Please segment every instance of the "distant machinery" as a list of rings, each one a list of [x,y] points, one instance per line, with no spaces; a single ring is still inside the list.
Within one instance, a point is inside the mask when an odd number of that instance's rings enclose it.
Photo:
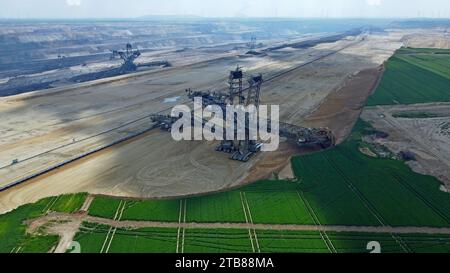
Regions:
[[[141,56],[141,52],[137,49],[135,51],[130,43],[127,43],[125,51],[119,51],[115,50],[112,52],[111,59],[116,59],[114,58],[120,57],[123,61],[124,62],[121,67],[121,72],[123,73],[135,71],[137,70],[137,66],[134,62],[137,58]]]
[[[335,138],[330,129],[326,128],[306,128],[286,123],[280,122],[280,136],[294,142],[300,147],[306,147],[326,149],[335,145],[336,143]]]
[[[244,97],[243,96],[243,77],[244,77],[242,69],[238,66],[237,66],[236,70],[232,71],[230,71],[228,83],[229,85],[229,96],[230,102],[228,102],[232,105],[234,105],[235,99],[238,98],[239,104],[243,104]]]
[[[198,91],[194,91],[190,89],[185,90],[189,99],[202,98],[203,108],[211,105],[220,106],[225,114],[227,105],[237,105],[248,106],[253,105],[258,109],[260,105],[261,97],[261,88],[264,81],[262,75],[248,75],[243,72],[241,67],[238,66],[235,70],[230,71],[228,82],[229,87],[228,92]],[[279,128],[281,137],[284,137],[290,141],[294,142],[300,147],[317,147],[321,149],[325,149],[335,145],[335,139],[331,131],[327,128],[305,128],[281,122]],[[255,140],[251,140],[249,136],[249,121],[246,117],[245,130],[245,140],[224,140],[217,146],[216,151],[223,152],[231,154],[231,159],[246,162],[254,155],[262,150],[263,143]],[[154,123],[163,130],[170,131],[172,126],[178,119],[165,115],[152,115],[151,118]],[[271,121],[268,119],[268,129],[271,130]],[[237,132],[237,126],[234,126],[235,136]],[[226,128],[224,128],[224,139],[226,135]],[[244,89],[244,79],[246,79],[246,86]],[[235,119],[235,125],[239,121]],[[207,121],[203,121],[204,126]],[[194,122],[194,116],[191,121]]]
[[[248,86],[246,89],[243,88],[243,82],[244,74],[241,68],[238,66],[235,71],[230,71],[229,80],[229,98],[228,105],[238,105],[247,106],[254,105],[258,110],[260,103],[260,93],[263,80],[262,75],[246,75]],[[224,152],[232,154],[231,159],[246,162],[256,153],[258,153],[261,149],[263,144],[254,140],[250,140],[249,133],[249,122],[246,116],[245,125],[245,140],[223,140],[216,149],[218,151]],[[234,124],[237,124],[237,119]],[[234,130],[237,130],[236,125]],[[245,90],[246,94],[243,94]]]

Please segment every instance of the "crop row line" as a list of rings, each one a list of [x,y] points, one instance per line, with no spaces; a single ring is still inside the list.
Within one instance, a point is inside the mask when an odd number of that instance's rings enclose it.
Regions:
[[[245,193],[246,192],[240,192],[241,202],[246,222],[249,226],[248,231],[251,244],[253,252],[256,252],[261,253],[260,249],[256,231],[253,227],[254,226],[253,219],[251,213]]]
[[[392,174],[393,178],[408,190],[414,194],[427,206],[446,221],[448,223],[450,223],[450,221],[449,217],[435,206],[419,192],[415,189],[406,181],[400,176],[393,173]]]
[[[101,249],[100,253],[108,253],[109,250],[113,240],[115,234],[117,230],[117,227],[114,227],[114,228],[111,226],[108,231],[107,235]],[[121,200],[116,210],[116,212],[114,216],[114,221],[120,221],[120,219],[121,219],[126,205],[126,201]]]
[[[309,214],[313,221],[318,227],[322,226],[319,219],[317,215],[313,209],[310,205],[308,201],[304,196],[303,192],[297,191],[297,193],[300,199],[305,205]],[[334,245],[325,231],[320,230],[319,232],[322,239],[328,249],[330,253],[337,253],[337,250]]]

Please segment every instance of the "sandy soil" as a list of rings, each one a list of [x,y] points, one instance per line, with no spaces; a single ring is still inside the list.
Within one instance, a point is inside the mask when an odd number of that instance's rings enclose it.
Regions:
[[[368,107],[364,109],[362,116],[363,119],[372,123],[375,128],[389,134],[388,138],[384,140],[379,140],[382,144],[387,146],[391,150],[396,153],[403,151],[410,151],[416,154],[417,161],[412,161],[408,163],[414,171],[425,174],[432,175],[438,178],[445,184],[448,189],[450,186],[450,104],[446,103],[434,103],[430,104],[425,104],[409,105]],[[437,114],[441,117],[431,118],[396,118],[392,115],[399,113],[413,111]]]
[[[0,184],[7,184],[26,174],[33,173],[100,145],[108,144],[147,125],[145,118],[138,123],[116,129],[130,121],[145,117],[151,113],[162,112],[182,102],[166,103],[167,99],[179,96],[184,99],[184,90],[188,88],[221,90],[226,87],[227,70],[232,69],[239,63],[248,72],[262,72],[266,78],[336,51],[340,51],[264,84],[262,97],[263,103],[281,105],[281,120],[298,125],[306,124],[305,118],[319,108],[318,123],[330,119],[330,128],[334,123],[348,125],[338,136],[344,137],[358,113],[358,106],[378,76],[376,70],[400,45],[400,35],[384,34],[345,39],[332,44],[322,44],[314,48],[273,51],[264,56],[245,58],[234,56],[123,78],[116,81],[74,88],[68,88],[0,99],[0,112],[3,118],[0,122]],[[65,193],[80,192],[142,198],[170,197],[217,191],[270,176],[274,172],[279,172],[288,164],[291,156],[302,152],[285,143],[277,153],[259,155],[247,163],[234,162],[228,159],[228,155],[214,152],[215,143],[191,142],[178,143],[173,141],[167,133],[156,130],[73,163],[16,187],[0,193],[0,212],[8,211],[20,205],[38,200],[44,197]],[[364,89],[350,103],[336,95],[329,97],[327,106],[319,107],[330,94],[343,94],[352,98],[358,88]],[[345,103],[349,114],[336,113],[339,103]],[[10,166],[11,160],[18,158],[20,163]]]
[[[289,180],[294,179],[296,178],[294,172],[292,168],[292,165],[290,161],[288,164],[288,165],[285,166],[278,175],[278,178],[282,180]]]

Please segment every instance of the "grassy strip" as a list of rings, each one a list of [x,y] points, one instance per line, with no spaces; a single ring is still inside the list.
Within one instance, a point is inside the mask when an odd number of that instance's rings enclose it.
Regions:
[[[306,232],[294,231],[258,230],[257,235],[259,242],[260,248],[263,253],[330,253],[322,238],[319,232]]]
[[[239,192],[235,191],[231,192],[223,193],[201,197],[191,198],[187,200],[187,222],[210,223],[234,223],[245,222],[245,218],[242,206]]]

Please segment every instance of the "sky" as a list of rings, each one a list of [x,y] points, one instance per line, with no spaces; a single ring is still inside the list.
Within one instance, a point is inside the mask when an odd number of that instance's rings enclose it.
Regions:
[[[415,18],[419,17],[450,18],[450,0],[0,0],[0,18],[133,18],[148,15],[182,15],[209,17],[293,17],[304,18],[310,17],[347,18]]]

